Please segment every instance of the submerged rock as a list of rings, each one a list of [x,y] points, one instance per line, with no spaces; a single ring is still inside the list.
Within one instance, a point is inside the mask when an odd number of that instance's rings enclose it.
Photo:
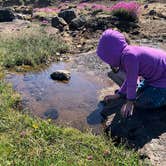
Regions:
[[[45,116],[49,119],[53,119],[54,120],[58,118],[58,111],[54,108],[50,108],[44,113],[44,117]]]
[[[14,20],[15,18],[14,14],[13,14],[12,10],[5,8],[1,8],[0,11],[0,22],[9,22]]]
[[[69,71],[65,70],[58,70],[54,72],[49,76],[54,80],[63,81],[69,81],[71,77],[71,73]]]

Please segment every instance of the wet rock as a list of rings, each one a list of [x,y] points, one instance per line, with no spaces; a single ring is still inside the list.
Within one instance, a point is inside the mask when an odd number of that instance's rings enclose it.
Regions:
[[[54,72],[50,75],[53,80],[65,81],[69,81],[71,77],[71,75],[69,71],[63,70],[58,70]]]
[[[0,11],[0,22],[9,22],[14,20],[15,19],[14,12],[13,14],[12,10],[5,8],[1,8]]]
[[[67,25],[67,24],[63,18],[57,16],[53,18],[52,17],[51,24],[52,26],[60,30],[61,31],[63,31],[65,26]]]
[[[58,15],[58,16],[62,18],[68,23],[70,23],[72,19],[73,20],[75,17],[76,19],[76,14],[74,10],[72,9],[68,9],[64,10],[61,10]]]
[[[44,116],[48,118],[49,119],[53,119],[54,120],[58,118],[58,111],[53,107],[54,108],[49,108],[44,114]]]
[[[69,28],[73,30],[78,29],[84,26],[86,22],[86,18],[83,16],[79,16],[81,17],[78,17],[72,20],[69,26]]]

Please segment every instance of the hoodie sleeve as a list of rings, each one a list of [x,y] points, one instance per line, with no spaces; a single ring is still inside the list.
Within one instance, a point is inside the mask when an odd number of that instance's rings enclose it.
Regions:
[[[126,95],[127,87],[127,81],[125,80],[120,88],[118,92],[121,94]]]
[[[126,71],[126,80],[125,82],[127,99],[132,100],[134,100],[136,97],[137,80],[138,79],[139,63],[137,58],[138,57],[133,54],[126,54],[124,59],[124,63]]]

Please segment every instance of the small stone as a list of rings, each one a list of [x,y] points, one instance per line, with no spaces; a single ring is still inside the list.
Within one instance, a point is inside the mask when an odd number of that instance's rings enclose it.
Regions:
[[[156,15],[156,11],[154,10],[150,10],[149,13],[149,15]]]
[[[60,56],[60,53],[58,52],[55,53],[57,54],[55,55]]]
[[[53,80],[64,81],[69,81],[71,77],[71,73],[69,71],[65,70],[58,70],[54,72],[50,75]]]
[[[93,160],[93,156],[92,155],[88,155],[90,156],[87,156],[87,160]]]
[[[105,150],[103,154],[104,154],[105,157],[109,155],[110,155],[110,151],[109,150]]]
[[[144,4],[144,9],[147,9],[148,8],[148,4],[146,4],[145,6]]]

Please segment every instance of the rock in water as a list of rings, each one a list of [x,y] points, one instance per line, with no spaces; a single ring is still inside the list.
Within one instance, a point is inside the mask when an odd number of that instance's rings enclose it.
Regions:
[[[53,119],[54,120],[58,118],[58,111],[54,108],[49,108],[44,114],[44,116],[48,118],[49,119]]]
[[[54,72],[50,75],[53,80],[65,81],[69,81],[71,77],[71,73],[69,71],[65,70],[58,70]]]
[[[76,19],[76,14],[74,10],[72,9],[65,9],[67,10],[63,10],[59,12],[58,16],[63,18],[67,23],[70,23],[72,19],[73,20],[75,17]]]
[[[16,18],[15,17],[13,13],[10,9],[5,8],[1,8],[0,11],[0,22],[7,22],[14,21],[12,20]]]

